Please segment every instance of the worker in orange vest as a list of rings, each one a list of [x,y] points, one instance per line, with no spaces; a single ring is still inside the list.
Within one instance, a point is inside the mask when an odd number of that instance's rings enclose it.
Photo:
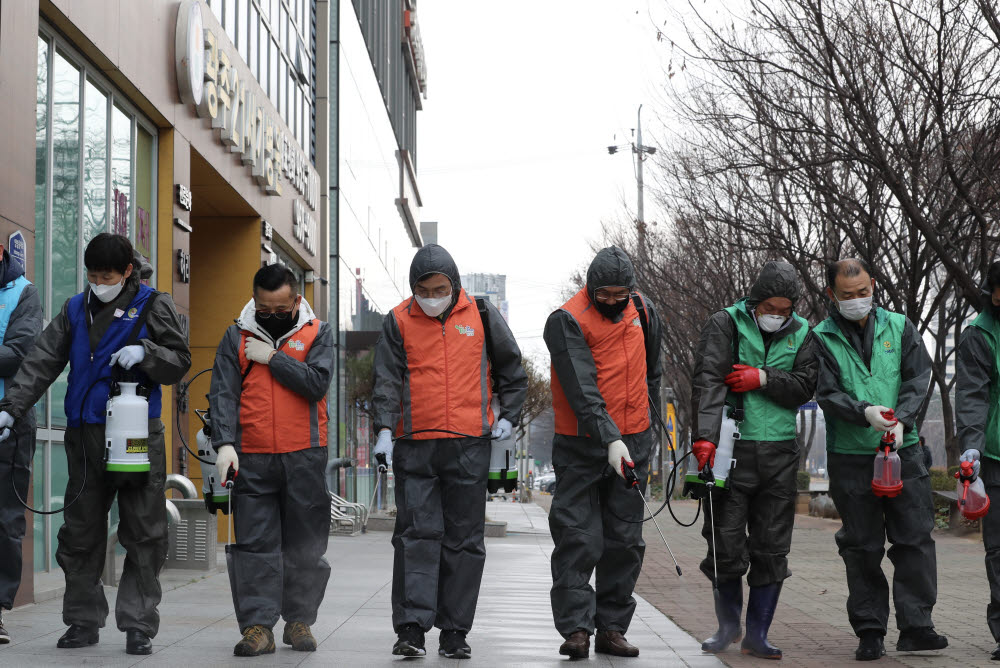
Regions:
[[[395,551],[392,595],[393,623],[398,638],[391,653],[402,656],[424,656],[424,634],[436,625],[440,630],[439,654],[448,658],[471,658],[471,649],[466,639],[473,623],[485,561],[485,507],[492,440],[507,441],[518,419],[527,393],[527,376],[521,364],[521,353],[504,318],[489,301],[471,298],[463,289],[456,263],[445,249],[432,243],[420,249],[411,262],[409,279],[413,294],[384,317],[382,335],[375,350],[374,424],[379,433],[374,455],[384,457],[394,470],[397,517],[392,541]],[[494,391],[499,397],[499,415],[491,407]]]
[[[283,642],[298,651],[316,651],[316,641],[309,628],[315,623],[331,570],[325,557],[330,523],[330,499],[325,474],[327,463],[327,392],[333,376],[334,357],[333,334],[330,325],[317,319],[307,301],[298,292],[298,280],[286,266],[266,265],[253,278],[253,298],[247,303],[235,325],[229,326],[217,350],[210,393],[213,436],[220,479],[225,480],[231,466],[237,474],[231,500],[236,543],[228,548],[227,559],[236,617],[243,637],[233,650],[236,656],[255,656],[276,651],[272,629],[281,615],[285,620]]]
[[[590,636],[597,629],[595,651],[618,656],[638,656],[639,650],[624,639],[636,605],[632,593],[642,565],[645,545],[642,538],[643,502],[639,493],[622,484],[626,467],[633,468],[644,494],[654,433],[651,428],[650,403],[659,397],[661,322],[653,306],[635,291],[635,273],[630,259],[619,247],[602,248],[589,267],[585,286],[548,318],[543,335],[552,359],[552,390],[555,424],[552,459],[558,484],[548,520],[555,545],[551,559],[553,581],[551,599],[556,629],[565,637],[559,653],[576,659],[589,656]],[[597,592],[588,584],[596,568]]]

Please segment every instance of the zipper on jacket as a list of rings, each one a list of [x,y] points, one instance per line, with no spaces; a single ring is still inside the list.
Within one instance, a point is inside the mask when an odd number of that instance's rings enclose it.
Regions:
[[[445,388],[445,412],[445,424],[444,429],[450,430],[450,426],[448,409],[449,405],[448,389],[449,383],[448,363],[447,354],[447,327],[446,322],[442,322],[442,335],[444,354]]]

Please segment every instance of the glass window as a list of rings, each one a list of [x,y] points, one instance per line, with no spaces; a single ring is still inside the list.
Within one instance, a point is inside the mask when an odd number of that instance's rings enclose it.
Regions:
[[[152,221],[153,195],[154,153],[154,137],[137,123],[136,130],[135,191],[135,234],[133,239],[135,248],[146,260],[152,262],[153,252]]]
[[[246,64],[249,61],[248,54],[248,40],[247,17],[247,0],[238,7],[237,22],[238,51],[242,59]]]
[[[50,46],[46,38],[40,36],[38,42],[36,124],[36,154],[35,167],[36,173],[35,196],[35,265],[34,282],[42,299],[43,310],[47,318],[46,304],[44,298],[46,294],[46,276],[48,259],[45,222],[47,213],[48,191],[48,101],[49,65]]]
[[[209,4],[211,9],[213,13],[216,17],[220,25],[224,24],[223,23],[223,0],[209,0]]]
[[[50,452],[49,461],[51,480],[50,508],[54,510],[64,507],[66,500],[67,487],[69,480],[66,449],[64,443],[52,442]],[[58,529],[62,526],[64,515],[62,513],[52,516],[53,520],[51,526],[49,555],[55,564],[55,554],[58,543],[55,539]],[[71,500],[77,491],[75,487],[69,492]],[[74,456],[79,456],[79,452],[74,452]],[[37,543],[35,550],[40,547]]]
[[[131,237],[131,210],[132,164],[131,157],[132,149],[132,119],[117,104],[113,106],[112,119],[112,227],[111,232]]]
[[[88,78],[85,90],[85,114],[84,121],[85,129],[84,152],[83,232],[85,245],[99,233],[107,231],[107,185],[108,149],[107,126],[108,100],[107,95]]]
[[[224,18],[224,27],[231,43],[236,44],[236,20],[238,0],[226,0],[226,4]]]
[[[271,101],[276,109],[278,105],[278,53],[277,43],[273,39],[269,41],[270,51],[270,69],[269,96]]]
[[[44,480],[46,471],[45,464],[45,443],[39,442],[36,447],[32,464],[33,494],[31,505],[38,509],[45,509],[44,488]],[[45,525],[46,516],[38,514],[33,514],[34,572],[47,570],[45,542]]]
[[[67,299],[77,293],[81,273],[79,269],[79,224],[80,168],[80,70],[58,51],[55,55],[53,72],[52,139],[53,158],[51,244],[52,310],[57,311]]]
[[[248,42],[249,68],[254,79],[260,83],[258,60],[259,18],[259,14],[256,6],[251,3],[250,12],[250,17],[248,27]]]
[[[282,52],[287,52],[288,36],[287,26],[288,22],[287,12],[284,5],[280,4],[280,15],[278,21],[278,31],[280,36],[279,41]]]
[[[287,127],[289,125],[288,102],[291,92],[289,70],[287,60],[282,56],[279,62],[280,66],[279,80],[280,82],[282,95],[279,98],[279,113],[282,117]]]
[[[270,8],[269,23],[271,27],[272,31],[276,31],[279,18],[279,12],[278,8],[279,4],[279,0],[269,0]]]

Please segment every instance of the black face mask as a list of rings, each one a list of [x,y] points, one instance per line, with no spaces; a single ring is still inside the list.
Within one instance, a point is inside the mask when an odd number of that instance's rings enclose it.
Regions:
[[[994,318],[1000,320],[1000,306],[993,305],[991,301],[990,305],[991,313]]]
[[[625,310],[630,300],[625,300],[620,302],[616,302],[609,304],[597,301],[594,302],[597,309],[602,315],[610,320],[614,320],[620,314]]]
[[[298,319],[298,311],[296,310],[288,317],[284,319],[279,319],[272,315],[266,318],[261,318],[259,314],[255,315],[255,320],[258,325],[271,336],[275,342],[292,330]]]

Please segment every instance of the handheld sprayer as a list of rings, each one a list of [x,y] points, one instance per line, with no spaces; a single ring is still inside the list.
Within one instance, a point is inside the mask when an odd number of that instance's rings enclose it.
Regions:
[[[873,477],[871,485],[873,493],[877,496],[891,498],[895,497],[901,492],[903,485],[901,477],[901,461],[896,450],[895,433],[888,431],[883,433],[875,459]],[[894,413],[891,409],[882,413],[883,417],[888,420],[894,420]]]
[[[982,518],[989,512],[990,500],[986,492],[982,480],[975,474],[973,462],[963,461],[960,465],[960,470],[954,474],[957,481],[957,492],[959,496],[959,507],[962,514],[967,520],[976,520]]]

